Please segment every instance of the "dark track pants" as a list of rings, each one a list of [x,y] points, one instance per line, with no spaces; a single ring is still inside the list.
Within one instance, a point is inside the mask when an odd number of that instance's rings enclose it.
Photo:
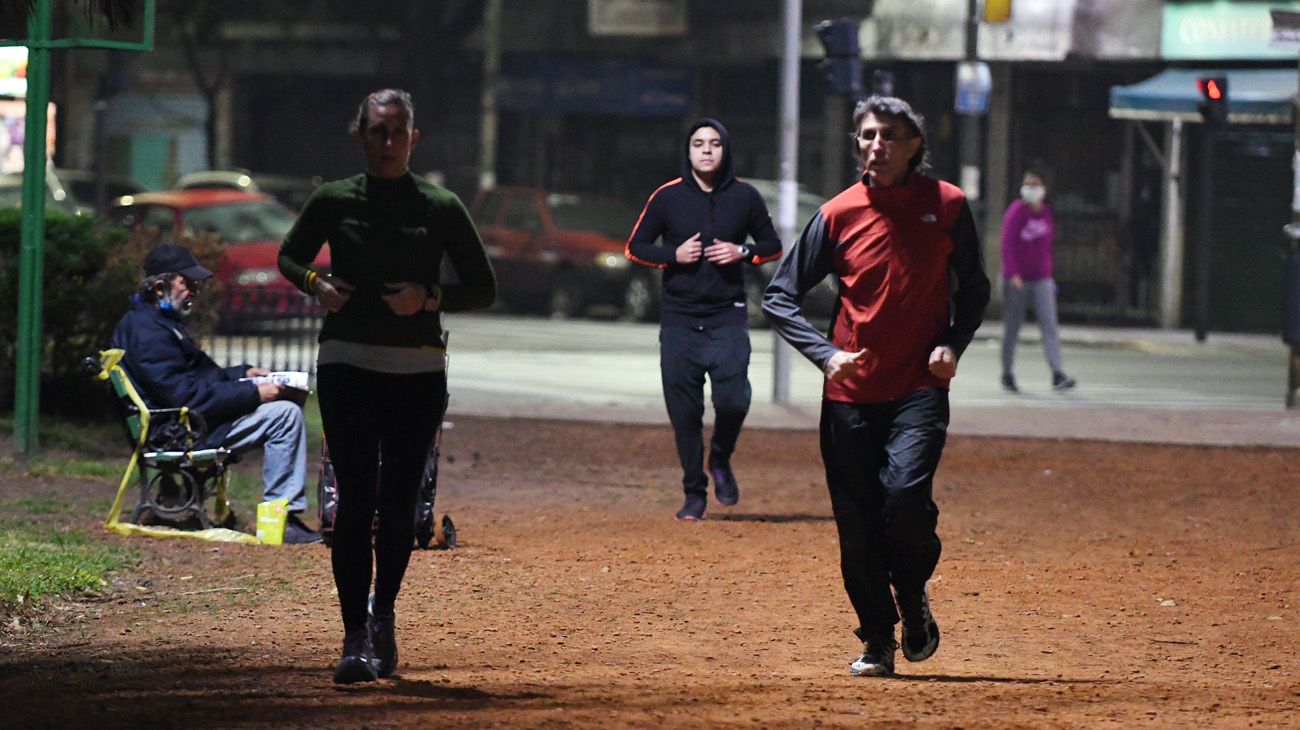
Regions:
[[[442,372],[405,375],[385,374],[344,365],[328,364],[319,366],[317,383],[322,421],[338,483],[339,500],[333,538],[331,560],[345,631],[354,631],[365,627],[372,572],[372,527],[378,514],[373,544],[376,613],[382,616],[391,612],[410,558],[414,536],[414,515],[423,469],[446,404],[446,374]]]
[[[748,328],[744,326],[727,326],[714,328],[666,327],[661,328],[660,339],[662,384],[667,410],[674,432],[676,446],[683,473],[683,487],[687,494],[707,494],[708,479],[703,468],[703,442],[704,385],[706,373],[710,381],[715,421],[710,447],[712,455],[728,460],[733,452],[750,404],[752,392],[747,373],[751,351]]]
[[[839,538],[844,585],[860,623],[856,632],[861,639],[892,631],[899,618],[891,592],[891,583],[899,593],[913,593],[923,588],[936,567],[942,547],[936,531],[938,510],[932,499],[933,480],[946,439],[949,410],[948,391],[933,388],[919,391],[897,401],[881,404],[857,404],[823,401],[821,421],[821,448]]]

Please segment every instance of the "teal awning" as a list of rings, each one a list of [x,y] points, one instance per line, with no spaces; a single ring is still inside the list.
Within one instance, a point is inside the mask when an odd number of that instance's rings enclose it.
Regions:
[[[1292,124],[1299,75],[1296,68],[1282,69],[1169,69],[1136,84],[1112,87],[1110,95],[1110,116],[1114,118],[1156,121],[1168,121],[1179,118],[1189,122],[1201,122],[1198,106],[1202,99],[1196,84],[1197,77],[1226,76],[1228,80],[1229,122],[1241,124]]]

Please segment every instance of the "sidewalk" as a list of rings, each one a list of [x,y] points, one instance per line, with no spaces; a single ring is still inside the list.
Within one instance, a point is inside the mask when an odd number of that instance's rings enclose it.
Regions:
[[[1276,335],[1212,333],[1199,344],[1191,331],[1071,326],[1061,328],[1068,371],[1080,377],[1080,387],[1069,393],[1052,393],[1046,382],[1037,326],[1022,327],[1023,351],[1016,356],[1025,394],[1004,394],[998,385],[1001,322],[991,321],[982,325],[953,385],[951,433],[959,435],[1207,445],[1300,447],[1300,411],[1283,408],[1287,348]],[[514,320],[497,318],[465,323],[460,348],[452,347],[450,421],[461,415],[668,425],[659,380],[656,326],[604,322],[555,323],[545,320]],[[797,354],[792,355],[789,403],[778,405],[772,401],[773,337],[769,330],[753,332],[750,377],[754,393],[746,428],[817,429],[819,420],[821,376]]]
[[[964,436],[1092,440],[1139,443],[1161,443],[1212,446],[1258,446],[1300,448],[1300,411],[1265,412],[1227,409],[1210,411],[1141,409],[1090,406],[1053,408],[1017,406],[965,406],[954,404],[949,433]],[[454,421],[457,415],[473,415],[503,418],[568,420],[669,426],[663,404],[597,404],[511,397],[478,398],[454,391],[448,421]],[[745,424],[747,428],[817,430],[820,407],[801,403],[778,405],[756,396]],[[706,410],[705,423],[712,423],[711,412]]]
[[[1209,332],[1204,342],[1196,342],[1194,330],[1168,330],[1149,328],[1131,328],[1078,325],[1064,325],[1059,327],[1062,343],[1094,347],[1113,347],[1152,351],[1175,348],[1192,349],[1224,349],[1244,351],[1279,352],[1286,348],[1279,334],[1254,334]],[[976,340],[1000,340],[1003,328],[999,320],[985,320],[976,335]],[[1041,333],[1033,321],[1022,325],[1018,338],[1019,344],[1041,343]]]

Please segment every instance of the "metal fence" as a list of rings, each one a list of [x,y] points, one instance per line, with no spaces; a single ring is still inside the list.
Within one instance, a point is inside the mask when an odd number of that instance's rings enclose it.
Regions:
[[[317,339],[325,311],[311,299],[294,290],[245,289],[225,290],[220,297],[220,319],[214,333],[200,338],[200,345],[219,365],[228,366],[245,363],[273,370],[306,371],[314,376],[317,350]]]
[[[1123,233],[1115,214],[1104,211],[1066,211],[1057,213],[1054,258],[1054,276],[1059,287],[1058,312],[1065,319],[1140,322],[1154,322],[1157,314],[1150,292],[1153,282],[1137,280],[1131,252],[1125,250]]]

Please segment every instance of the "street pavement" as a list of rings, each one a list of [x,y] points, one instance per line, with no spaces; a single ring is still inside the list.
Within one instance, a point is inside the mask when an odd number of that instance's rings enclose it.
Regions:
[[[1300,411],[1284,409],[1288,350],[1277,336],[1210,333],[1206,341],[1198,344],[1190,332],[1065,326],[1062,330],[1065,369],[1080,385],[1066,393],[1053,392],[1034,324],[1023,327],[1016,363],[1022,394],[1006,394],[999,388],[1001,323],[986,321],[962,359],[952,387],[952,433],[966,435],[1092,439],[1133,442],[1300,447]],[[447,315],[446,326],[451,331],[449,377],[451,400],[448,421],[462,414],[668,425],[658,376],[657,325],[591,320],[559,321],[492,314]],[[755,392],[747,428],[816,429],[823,376],[809,363],[791,350],[788,402],[773,403],[774,336],[770,330],[754,330],[750,377]]]

